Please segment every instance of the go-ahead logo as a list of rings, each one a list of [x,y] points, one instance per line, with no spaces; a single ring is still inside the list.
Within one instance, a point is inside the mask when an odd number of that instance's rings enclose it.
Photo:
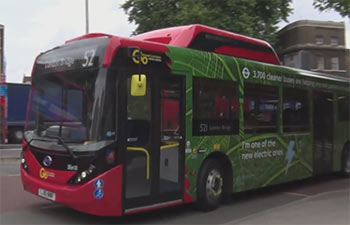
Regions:
[[[55,174],[46,170],[43,168],[41,168],[39,172],[39,174],[40,178],[45,179],[47,179],[49,177],[54,178],[55,176]]]
[[[132,59],[135,64],[140,64],[140,62],[145,65],[148,64],[148,59],[147,55],[143,54],[139,49],[135,49],[134,51],[133,49],[132,55]]]
[[[242,71],[242,74],[245,79],[248,79],[250,75],[250,72],[248,68],[246,67],[244,67]]]

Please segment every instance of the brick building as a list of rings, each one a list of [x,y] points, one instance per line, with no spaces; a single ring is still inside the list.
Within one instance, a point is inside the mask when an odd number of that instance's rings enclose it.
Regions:
[[[290,24],[281,29],[278,33],[278,41],[276,45],[276,50],[283,64],[287,66],[313,71],[346,77],[350,77],[350,53],[349,49],[346,49],[345,36],[345,27],[344,22],[321,21],[305,20],[301,20]]]

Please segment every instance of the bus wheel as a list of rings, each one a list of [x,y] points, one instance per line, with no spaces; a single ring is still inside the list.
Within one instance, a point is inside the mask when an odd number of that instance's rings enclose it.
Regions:
[[[217,160],[213,159],[207,159],[204,163],[200,171],[198,179],[197,190],[197,208],[203,211],[209,211],[217,208],[219,204],[223,194],[223,185],[224,179],[222,167],[220,165]]]
[[[344,148],[342,163],[342,175],[346,177],[350,177],[350,153],[349,144],[346,144]]]

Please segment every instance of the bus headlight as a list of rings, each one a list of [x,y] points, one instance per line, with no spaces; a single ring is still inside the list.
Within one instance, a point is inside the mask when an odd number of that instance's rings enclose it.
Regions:
[[[26,161],[24,157],[22,156],[21,160],[21,164],[24,169],[28,172],[29,172],[29,169]]]
[[[76,184],[80,184],[78,183],[86,182],[90,177],[91,179],[92,175],[94,172],[96,168],[93,164],[90,164],[87,170],[85,170],[81,172],[75,177],[74,182]]]
[[[87,171],[83,171],[80,176],[81,176],[82,179],[85,179],[87,176]]]

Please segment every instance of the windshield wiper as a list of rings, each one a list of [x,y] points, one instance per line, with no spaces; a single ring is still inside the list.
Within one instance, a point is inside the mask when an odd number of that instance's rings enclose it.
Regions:
[[[26,144],[22,149],[22,150],[26,150],[32,141],[47,141],[47,140],[35,138],[31,138],[30,141],[27,141],[25,138],[25,140],[27,143]]]
[[[56,139],[58,140],[58,144],[60,144],[65,147],[65,148],[72,157],[73,159],[77,159],[79,157],[77,156],[73,153],[73,152],[71,148],[69,148],[69,146],[64,142],[62,138],[58,136],[46,135],[43,137],[53,138],[51,139]]]

